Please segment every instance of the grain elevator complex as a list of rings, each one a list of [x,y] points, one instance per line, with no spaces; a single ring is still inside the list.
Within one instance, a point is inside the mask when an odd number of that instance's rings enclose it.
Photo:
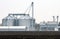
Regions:
[[[2,20],[2,25],[5,26],[18,26],[16,27],[23,26],[21,27],[26,26],[27,29],[29,29],[33,27],[35,26],[35,19],[32,20],[32,19],[33,18],[28,15],[30,14],[9,14],[7,17]],[[33,20],[33,25],[32,27],[32,22]]]
[[[6,16],[6,17],[2,19],[2,26],[0,27],[0,31],[56,31],[60,31],[60,25],[59,20],[59,16],[56,17],[57,21],[55,21],[55,16],[53,16],[53,21],[44,22],[46,21],[41,22],[38,24],[36,24],[34,16],[34,4],[33,1],[31,5],[32,11],[32,16],[31,18],[30,14],[8,14],[8,16]],[[21,29],[21,27],[22,27],[22,28]],[[9,29],[10,30],[8,30],[8,29]]]
[[[52,19],[53,20],[49,21],[45,22],[45,21],[39,23],[39,24],[34,21],[36,21],[34,17],[34,13],[35,15],[34,10],[34,2],[32,2],[30,6],[28,7],[30,8],[27,8],[26,12],[22,13],[17,14],[19,13],[17,13],[13,14],[15,13],[10,13],[5,17],[2,19],[2,24],[0,24],[0,39],[60,39],[60,27],[59,16],[52,16],[51,20]],[[31,14],[30,16],[30,12],[31,10]],[[27,12],[29,13],[26,13]]]

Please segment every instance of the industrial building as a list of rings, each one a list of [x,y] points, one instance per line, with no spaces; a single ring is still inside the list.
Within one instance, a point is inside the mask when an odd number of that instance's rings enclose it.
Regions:
[[[40,22],[40,31],[58,31],[58,28],[56,27],[60,27],[58,25],[58,17],[60,16],[57,16],[57,22],[54,15],[53,17],[53,21],[44,22]]]
[[[49,21],[45,22],[44,20],[44,22],[40,22],[40,24],[37,24],[35,21],[34,15],[34,11],[33,7],[34,9],[33,4],[34,4],[33,1],[31,5],[32,7],[32,17],[28,14],[8,14],[8,16],[6,16],[6,17],[2,19],[2,24],[1,25],[3,26],[0,26],[0,39],[60,39],[60,25],[58,17],[60,16],[57,16],[57,21],[55,21],[55,16],[53,16],[53,21]]]
[[[31,5],[30,8],[32,8],[32,17],[30,16],[30,14],[8,14],[9,15],[2,19],[2,26],[7,27],[8,26],[9,29],[11,30],[8,30],[8,31],[12,31],[9,26],[14,26],[14,27],[16,26],[19,27],[19,26],[25,26],[25,28],[24,28],[25,30],[22,31],[59,31],[60,30],[60,28],[59,28],[59,16],[56,17],[56,19],[55,19],[55,16],[53,16],[53,21],[48,21],[48,22],[40,22],[40,24],[37,24],[35,23],[35,18],[34,18],[34,5],[33,5],[34,3],[32,2],[32,3]],[[18,31],[18,30],[20,31],[19,29],[17,30]],[[29,13],[29,12],[28,13]],[[7,31],[7,30],[6,31]]]
[[[8,16],[2,19],[2,24],[3,26],[17,26],[18,28],[19,26],[25,26],[25,31],[60,31],[59,22],[58,22],[58,16],[57,16],[57,21],[55,21],[55,17],[53,16],[53,21],[48,21],[48,22],[40,22],[40,24],[37,24],[35,23],[35,19],[34,18],[32,19],[32,17],[31,18],[29,14],[9,14]],[[33,23],[33,26],[32,26],[32,23]],[[20,31],[19,29],[17,31],[19,30]],[[32,21],[34,21],[32,22]],[[10,28],[8,27],[8,28]],[[9,31],[9,30],[8,30]]]
[[[40,31],[57,31],[54,29],[58,26],[57,22],[48,22],[46,23],[42,23],[44,24],[40,23]]]

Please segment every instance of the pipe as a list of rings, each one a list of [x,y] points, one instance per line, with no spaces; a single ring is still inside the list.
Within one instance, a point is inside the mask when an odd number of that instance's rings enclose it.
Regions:
[[[55,22],[55,16],[53,16],[53,22]]]
[[[59,16],[57,16],[57,24],[59,20],[58,21]]]

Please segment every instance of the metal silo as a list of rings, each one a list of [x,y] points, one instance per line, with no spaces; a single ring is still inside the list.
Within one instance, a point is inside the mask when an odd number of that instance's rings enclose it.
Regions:
[[[30,14],[26,14],[19,17],[21,18],[17,19],[19,20],[19,26],[27,26],[28,28],[32,27],[32,18],[28,15]],[[35,19],[33,19],[33,22],[35,26]]]
[[[15,17],[11,16],[13,15],[8,15],[6,18],[2,19],[2,25],[5,26],[14,26]]]

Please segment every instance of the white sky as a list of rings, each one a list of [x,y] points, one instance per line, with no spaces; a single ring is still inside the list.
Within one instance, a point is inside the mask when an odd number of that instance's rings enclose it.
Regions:
[[[29,7],[32,1],[34,2],[34,18],[35,18],[37,23],[40,23],[42,21],[50,21],[51,20],[52,22],[52,16],[56,16],[54,17],[58,16],[56,15],[60,16],[60,0],[0,0],[0,23],[1,23],[3,18],[5,17],[10,13],[24,13],[28,7],[28,5]],[[30,12],[30,14],[31,14],[31,13]]]

